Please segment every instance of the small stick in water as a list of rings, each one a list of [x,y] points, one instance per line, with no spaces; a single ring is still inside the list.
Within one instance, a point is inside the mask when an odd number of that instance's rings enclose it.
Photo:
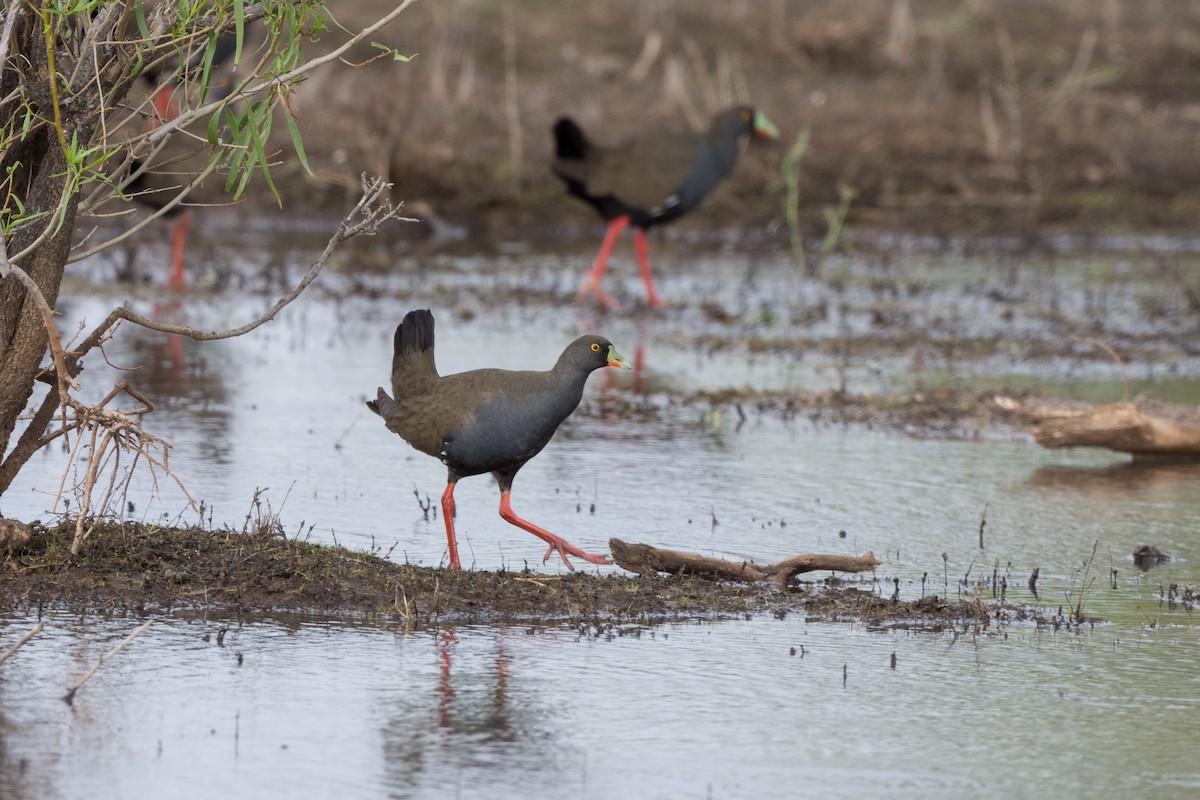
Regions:
[[[78,689],[82,687],[98,670],[101,666],[120,651],[134,639],[149,627],[153,620],[148,620],[100,658],[97,662],[86,674],[79,678],[62,699],[69,705],[73,703],[73,698]]]
[[[0,656],[0,665],[21,647],[36,635],[43,629],[43,622],[39,621],[34,627],[17,642],[13,645]]]

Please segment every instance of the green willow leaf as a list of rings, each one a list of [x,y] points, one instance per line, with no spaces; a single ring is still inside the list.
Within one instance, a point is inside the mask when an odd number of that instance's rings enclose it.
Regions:
[[[313,172],[309,165],[298,126],[293,116],[285,109],[284,114],[294,148],[297,156],[303,168],[309,175],[313,175]]]
[[[144,3],[140,0],[136,0],[135,5],[135,12],[136,20],[140,35],[144,39],[149,39],[150,35],[149,27],[145,15]]]

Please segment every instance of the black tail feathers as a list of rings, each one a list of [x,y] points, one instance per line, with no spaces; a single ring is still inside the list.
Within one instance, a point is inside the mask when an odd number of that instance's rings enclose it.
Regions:
[[[580,127],[571,119],[567,117],[561,117],[554,125],[553,132],[556,144],[556,155],[558,159],[571,160],[584,160],[586,156],[589,146],[587,139]]]
[[[397,358],[405,354],[417,353],[433,349],[434,345],[434,317],[429,309],[409,311],[396,329],[394,337],[394,354]]]

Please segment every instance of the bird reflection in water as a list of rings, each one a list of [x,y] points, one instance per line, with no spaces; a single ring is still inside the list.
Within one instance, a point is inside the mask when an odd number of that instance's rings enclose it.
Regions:
[[[454,627],[448,627],[438,634],[437,641],[439,676],[436,689],[439,728],[445,731],[461,732],[485,732],[489,739],[507,739],[510,729],[508,706],[508,657],[505,652],[503,637],[496,637],[493,670],[494,683],[490,705],[482,706],[472,700],[468,705],[472,713],[468,716],[457,716],[453,667],[454,653],[458,645],[458,638]]]

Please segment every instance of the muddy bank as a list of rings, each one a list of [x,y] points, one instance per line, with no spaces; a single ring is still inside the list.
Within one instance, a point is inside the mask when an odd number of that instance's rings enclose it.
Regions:
[[[593,628],[597,634],[614,625],[697,617],[714,619],[769,614],[782,618],[790,614],[831,621],[860,621],[871,625],[986,630],[1005,622],[1026,621],[1052,625],[1071,625],[1070,619],[1047,617],[1033,609],[990,598],[981,590],[964,599],[948,600],[931,593],[909,600],[893,599],[893,583],[878,576],[843,580],[833,576],[793,582],[785,592],[764,584],[733,583],[689,576],[645,577],[583,573],[544,576],[532,571],[452,571],[390,562],[380,553],[357,552],[287,538],[278,528],[264,527],[250,533],[157,527],[134,523],[104,523],[75,559],[68,552],[74,526],[35,527],[32,540],[0,565],[0,605],[11,608],[58,606],[89,613],[117,611],[143,613],[206,608],[247,615],[279,610],[367,615],[418,628],[448,622],[564,622]]]
[[[606,397],[602,409],[583,407],[577,414],[617,414],[621,418],[641,421],[671,419],[686,425],[688,416],[698,411],[704,414],[718,413],[733,421],[735,429],[748,422],[762,420],[801,421],[818,426],[855,426],[867,430],[887,430],[920,439],[1028,438],[1028,424],[1010,410],[997,404],[994,397],[1002,394],[1035,405],[1045,399],[1027,390],[962,390],[945,387],[931,387],[918,391],[885,395],[878,395],[830,390],[810,392],[765,391],[750,388],[695,392],[668,397],[625,394]]]

